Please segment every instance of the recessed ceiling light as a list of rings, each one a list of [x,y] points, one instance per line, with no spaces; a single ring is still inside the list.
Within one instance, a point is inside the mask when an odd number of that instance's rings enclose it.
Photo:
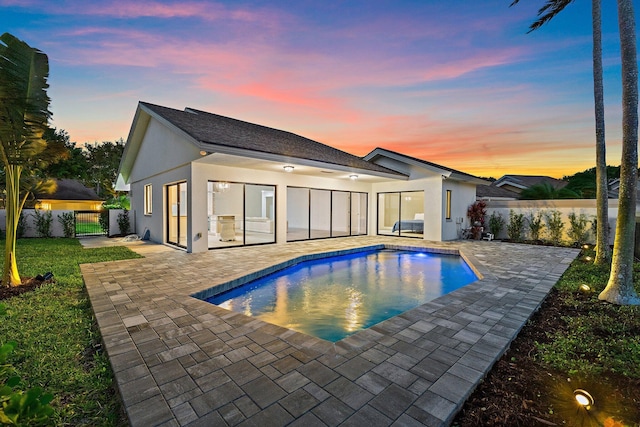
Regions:
[[[294,166],[288,165],[287,165],[283,167],[284,171],[287,172],[292,172],[294,170]]]

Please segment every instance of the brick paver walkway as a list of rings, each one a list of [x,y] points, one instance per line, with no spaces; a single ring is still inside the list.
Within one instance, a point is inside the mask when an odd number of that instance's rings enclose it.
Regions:
[[[437,243],[418,240],[368,236],[216,250],[192,255],[160,245],[136,244],[133,248],[146,258],[80,266],[131,426],[327,426],[448,425],[467,397],[501,355],[579,251],[574,249],[472,241]],[[474,283],[335,343],[331,343],[214,306],[190,295],[302,256],[380,244],[438,248],[447,251],[460,251],[483,278]]]

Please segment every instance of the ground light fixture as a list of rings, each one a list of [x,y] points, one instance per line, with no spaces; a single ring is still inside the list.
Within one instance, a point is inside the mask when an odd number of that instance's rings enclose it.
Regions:
[[[583,389],[577,389],[573,391],[576,402],[587,410],[589,410],[594,404],[594,399],[591,394],[587,391]]]
[[[581,247],[586,250],[589,249],[589,245],[587,244],[585,244]]]
[[[290,173],[288,172],[292,172],[294,170],[294,166],[288,165],[287,165],[283,167],[284,171]]]
[[[592,290],[590,286],[586,284],[581,284],[579,287],[579,292],[583,294],[587,294],[591,293]]]
[[[592,257],[588,256],[584,258],[586,262],[590,262],[592,261]]]

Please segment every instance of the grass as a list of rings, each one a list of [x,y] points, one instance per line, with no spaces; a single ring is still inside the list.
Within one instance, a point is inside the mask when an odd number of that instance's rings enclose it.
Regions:
[[[100,338],[78,264],[136,258],[140,256],[126,248],[118,247],[83,249],[77,239],[19,239],[17,243],[16,255],[21,277],[32,277],[50,271],[54,274],[55,283],[45,285],[34,291],[2,301],[8,310],[7,316],[0,320],[0,344],[13,339],[18,345],[11,359],[23,381],[25,388],[38,386],[55,395],[53,424],[61,426],[114,426],[122,424],[122,412],[120,403],[112,387],[113,376],[106,355],[99,350]]]
[[[593,251],[584,251],[565,273],[556,285],[567,311],[562,318],[566,327],[548,333],[551,342],[538,345],[540,359],[552,368],[575,375],[595,377],[604,374],[620,375],[640,380],[640,306],[619,306],[600,301],[596,298],[606,285],[609,275],[609,266],[597,266],[583,260],[587,256],[594,257]],[[640,292],[640,263],[634,263],[634,275],[636,291]],[[580,294],[577,289],[583,284],[587,285],[594,291],[587,295]]]
[[[96,222],[77,222],[75,229],[77,234],[103,234],[103,230],[100,224]]]

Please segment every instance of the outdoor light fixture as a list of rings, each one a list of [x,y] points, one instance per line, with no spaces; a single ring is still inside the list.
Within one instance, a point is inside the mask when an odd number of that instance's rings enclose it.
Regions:
[[[577,403],[586,409],[589,410],[594,403],[594,399],[590,393],[583,389],[576,389],[573,393]]]
[[[581,247],[586,250],[587,249],[589,249],[589,245],[587,244],[585,244]]]
[[[592,291],[589,285],[585,284],[581,284],[579,287],[579,292],[583,294],[588,294]]]
[[[590,262],[592,261],[592,257],[588,256],[586,258],[585,256],[585,260],[586,262]]]
[[[208,153],[206,151],[202,150],[198,153],[202,156],[206,156]]]
[[[356,180],[358,179],[358,175],[356,174],[353,174],[349,175],[349,177],[350,179],[355,181]]]
[[[285,172],[292,172],[294,169],[294,167],[290,165],[287,165],[283,167],[283,168]]]

